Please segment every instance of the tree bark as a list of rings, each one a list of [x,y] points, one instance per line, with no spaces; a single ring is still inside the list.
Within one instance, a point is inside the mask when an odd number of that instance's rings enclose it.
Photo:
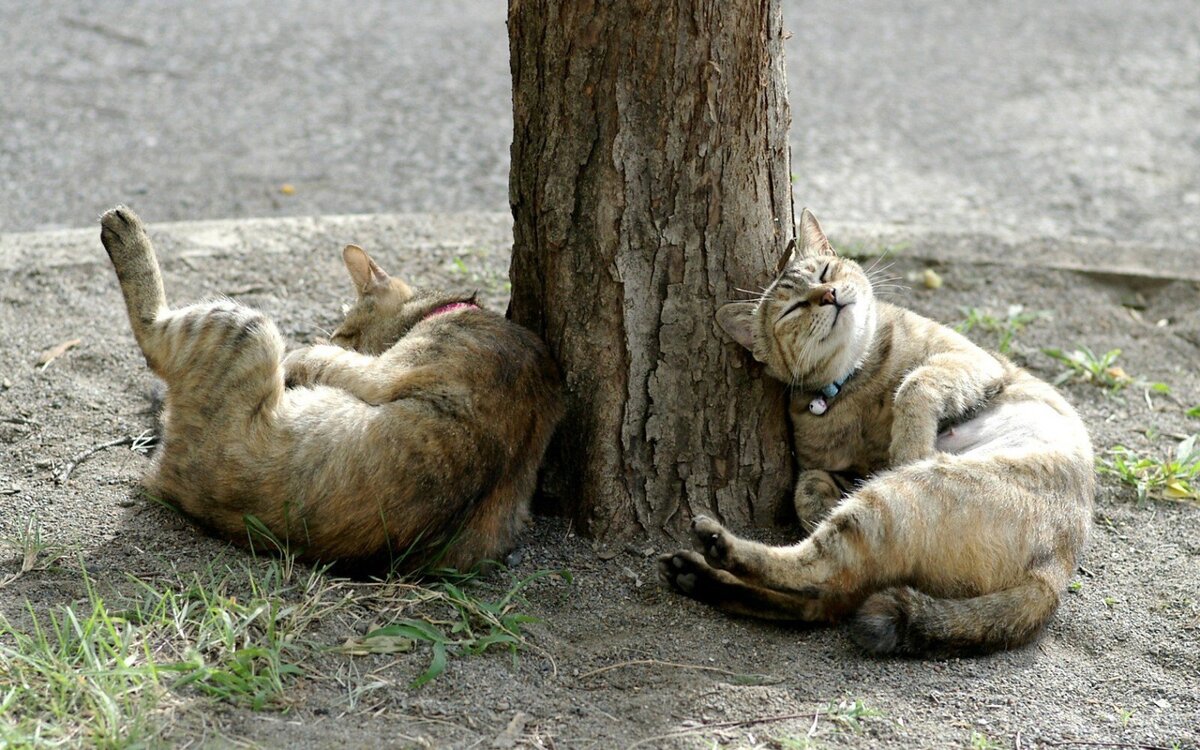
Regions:
[[[725,301],[750,298],[765,285],[794,232],[787,134],[790,122],[784,66],[781,0],[509,0],[509,26],[514,112],[510,199],[514,219],[511,318],[544,336],[565,374],[569,410],[547,457],[542,488],[585,533],[610,541],[640,534],[678,536],[696,513],[709,513],[728,523],[762,525],[778,521],[793,479],[783,387],[769,378],[715,325],[715,311]]]

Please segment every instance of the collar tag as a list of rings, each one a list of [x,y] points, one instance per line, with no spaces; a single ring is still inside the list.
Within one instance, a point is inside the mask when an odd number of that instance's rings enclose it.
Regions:
[[[853,370],[844,377],[839,380],[824,386],[820,389],[820,393],[809,402],[808,409],[813,415],[818,416],[825,414],[830,406],[830,402],[838,395],[844,385],[858,370]]]

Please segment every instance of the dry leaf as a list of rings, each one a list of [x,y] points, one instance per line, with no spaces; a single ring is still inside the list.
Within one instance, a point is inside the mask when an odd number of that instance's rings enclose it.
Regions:
[[[377,636],[351,637],[342,645],[333,649],[341,653],[356,656],[375,654],[406,653],[413,650],[415,644],[411,638],[400,636],[379,635]]]
[[[937,272],[930,268],[924,270],[922,276],[922,280],[925,287],[929,289],[937,289],[943,286],[943,281],[941,277]]]
[[[1106,369],[1106,374],[1115,380],[1124,382],[1131,379],[1129,375],[1120,366],[1114,366]]]
[[[72,348],[82,343],[82,339],[77,338],[71,340],[65,341],[41,353],[38,357],[36,362],[43,370],[56,359]]]
[[[286,183],[280,186],[280,192],[285,195],[292,195],[296,193],[296,189],[291,183]]]

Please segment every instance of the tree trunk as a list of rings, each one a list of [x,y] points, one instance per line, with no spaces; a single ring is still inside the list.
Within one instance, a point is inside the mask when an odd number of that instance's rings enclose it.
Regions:
[[[509,0],[509,30],[515,118],[509,195],[514,218],[511,318],[544,336],[565,374],[569,410],[547,457],[542,489],[588,534],[611,541],[640,533],[679,535],[694,515],[704,512],[736,525],[776,523],[793,479],[783,388],[767,377],[716,325],[714,315],[720,304],[762,288],[794,233],[787,135],[790,119],[784,70],[781,0],[633,0],[607,3],[582,0]]]

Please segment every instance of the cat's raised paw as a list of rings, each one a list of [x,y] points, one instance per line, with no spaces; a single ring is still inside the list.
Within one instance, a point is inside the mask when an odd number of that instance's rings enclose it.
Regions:
[[[109,255],[116,262],[133,252],[143,253],[146,249],[141,246],[146,242],[144,231],[141,221],[133,211],[121,204],[103,213],[101,220],[101,241]]]

